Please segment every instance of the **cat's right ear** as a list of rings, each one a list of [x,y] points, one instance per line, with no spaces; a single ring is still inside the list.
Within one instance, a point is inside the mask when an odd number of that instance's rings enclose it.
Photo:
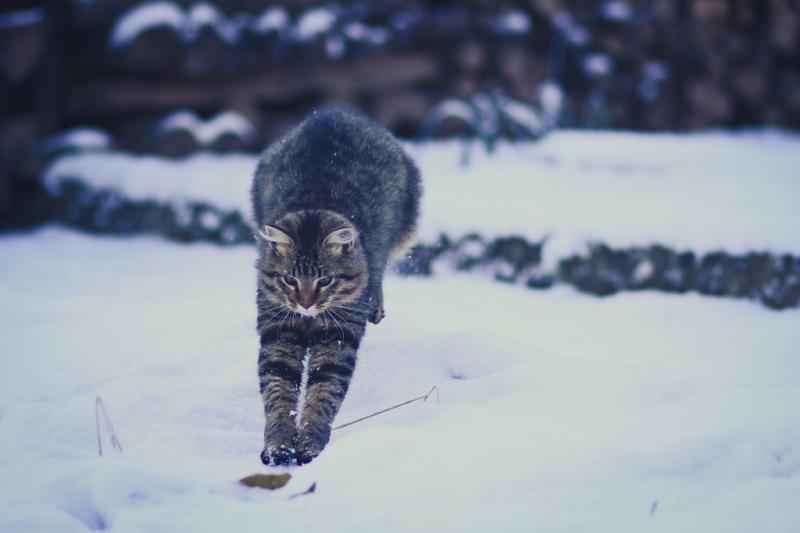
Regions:
[[[333,251],[334,255],[339,255],[343,252],[352,250],[357,236],[357,233],[355,229],[346,225],[329,233],[323,241],[323,245],[327,247]]]
[[[286,233],[277,227],[266,225],[262,228],[258,228],[256,231],[256,237],[269,245],[277,252],[283,255],[294,245],[293,239]]]

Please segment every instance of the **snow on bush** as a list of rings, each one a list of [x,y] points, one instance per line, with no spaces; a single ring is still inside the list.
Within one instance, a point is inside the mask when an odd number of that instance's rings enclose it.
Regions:
[[[594,52],[586,55],[582,61],[582,69],[587,76],[594,78],[598,78],[607,76],[611,73],[613,66],[613,60],[606,54],[598,52]]]
[[[132,44],[140,34],[152,28],[164,26],[172,28],[180,34],[183,30],[186,18],[185,12],[173,1],[156,1],[141,4],[132,8],[117,19],[110,33],[109,42],[113,48],[121,48]]]
[[[157,1],[142,4],[130,9],[118,18],[111,31],[109,41],[110,46],[117,49],[126,47],[132,44],[140,34],[152,28],[163,26],[171,28],[186,42],[193,41],[204,27],[209,27],[215,31],[225,43],[232,44],[238,41],[240,37],[240,28],[210,3],[204,2],[194,4],[186,11],[174,2],[168,1]]]
[[[200,146],[208,147],[224,134],[232,134],[244,140],[249,139],[253,133],[252,124],[240,113],[233,111],[226,111],[218,114],[207,121],[203,120],[190,110],[181,110],[170,114],[162,119],[157,126],[157,130],[161,132],[167,132],[171,130],[182,129],[191,133]]]
[[[99,128],[89,127],[81,127],[77,128],[72,128],[49,137],[42,141],[42,148],[48,152],[64,150],[106,150],[110,148],[112,144],[112,140],[108,132]]]
[[[584,46],[589,43],[590,37],[588,30],[576,22],[568,12],[564,11],[558,11],[551,17],[551,22],[569,44],[576,46]]]
[[[266,9],[258,16],[253,19],[250,26],[254,32],[261,34],[272,32],[281,32],[287,29],[291,22],[288,13],[281,7],[277,6],[273,6]]]
[[[516,35],[524,34],[529,32],[531,28],[531,21],[529,15],[523,11],[515,10],[503,14],[496,17],[494,24],[495,29],[498,33]]]
[[[332,29],[336,21],[336,17],[330,9],[322,7],[308,9],[300,15],[294,28],[294,33],[297,39],[303,41],[307,41],[312,39],[318,35],[324,34]]]
[[[359,22],[352,22],[345,25],[342,31],[346,37],[354,41],[361,41],[369,43],[376,46],[385,43],[389,35],[387,28],[369,26]]]
[[[602,4],[600,8],[600,12],[602,17],[608,20],[616,22],[627,22],[632,18],[633,12],[632,8],[628,2],[624,0],[609,0]]]
[[[193,40],[199,33],[202,28],[209,27],[215,31],[223,40],[229,44],[237,42],[240,36],[239,30],[233,22],[222,14],[218,9],[209,3],[204,2],[193,5],[186,15],[183,32],[186,40]]]

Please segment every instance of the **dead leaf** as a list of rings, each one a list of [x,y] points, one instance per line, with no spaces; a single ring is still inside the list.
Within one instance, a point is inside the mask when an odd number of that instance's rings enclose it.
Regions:
[[[246,486],[254,488],[260,488],[270,490],[275,490],[284,487],[291,478],[291,474],[287,473],[283,474],[253,474],[243,478],[238,482]]]

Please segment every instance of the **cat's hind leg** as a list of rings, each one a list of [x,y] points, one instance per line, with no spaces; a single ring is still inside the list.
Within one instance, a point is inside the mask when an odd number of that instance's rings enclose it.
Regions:
[[[378,324],[385,317],[384,300],[382,285],[383,279],[387,264],[385,261],[384,263],[370,271],[370,283],[369,287],[370,309],[369,321],[374,324]],[[388,261],[394,262],[404,257],[415,241],[416,236],[414,232],[410,232],[401,238],[399,243],[391,250]]]
[[[383,269],[376,269],[370,276],[370,280],[368,289],[369,305],[369,310],[368,321],[374,324],[378,324],[385,316],[383,294],[382,283],[384,274]]]

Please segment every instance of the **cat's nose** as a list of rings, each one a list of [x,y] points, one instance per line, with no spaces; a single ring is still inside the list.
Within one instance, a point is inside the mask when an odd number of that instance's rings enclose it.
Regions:
[[[307,309],[314,304],[314,296],[313,292],[307,291],[302,291],[300,294],[298,304],[303,307]]]

